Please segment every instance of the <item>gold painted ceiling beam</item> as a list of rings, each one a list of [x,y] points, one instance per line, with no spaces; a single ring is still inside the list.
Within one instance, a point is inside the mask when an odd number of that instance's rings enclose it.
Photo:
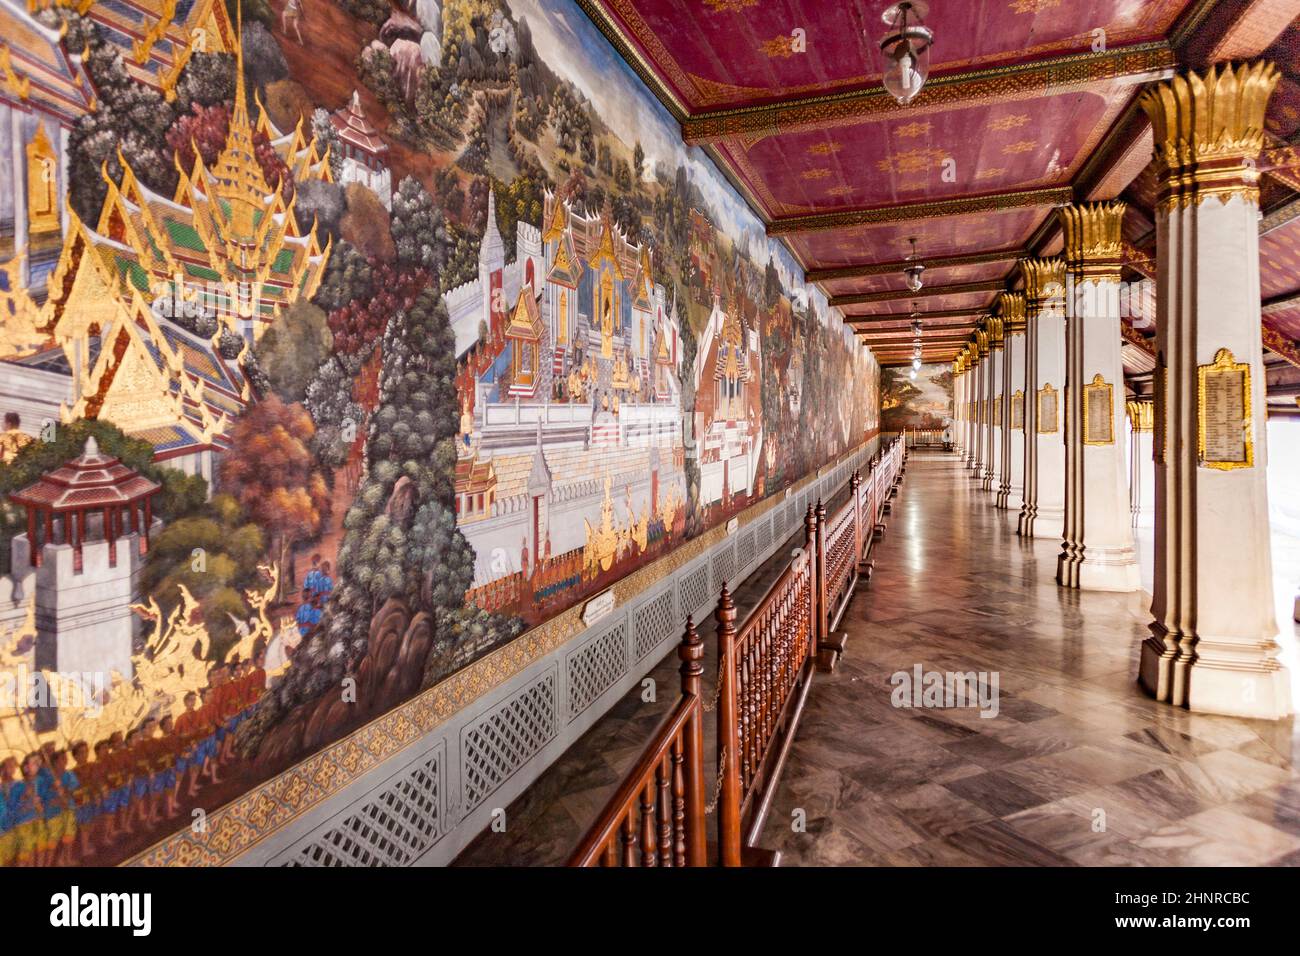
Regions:
[[[812,283],[840,279],[858,278],[898,273],[911,262],[905,259],[890,262],[853,264],[848,266],[808,270],[805,274],[806,281]],[[929,258],[920,255],[917,259],[929,269],[945,268],[1013,261],[1028,255],[1026,249],[1009,249],[997,251]]]
[[[1164,40],[1109,49],[1102,53],[1085,52],[1025,63],[931,76],[923,90],[911,103],[902,106],[880,86],[840,94],[802,96],[760,106],[732,108],[698,113],[682,120],[683,137],[688,145],[702,145],[743,138],[748,144],[767,135],[872,122],[903,116],[913,118],[941,113],[994,101],[1002,103],[1032,100],[1046,95],[1081,91],[1105,81],[1123,81],[1131,86],[1170,76],[1175,65],[1175,55]]]
[[[834,307],[909,299],[918,299],[930,296],[955,295],[975,293],[1005,291],[1006,285],[1004,279],[985,280],[985,281],[926,287],[917,292],[904,289],[830,297],[829,306]]]
[[[1259,232],[1260,236],[1266,235],[1300,218],[1300,197],[1293,197],[1265,213],[1260,223]]]
[[[846,315],[844,321],[850,324],[862,323],[869,324],[899,321],[909,321],[913,317],[908,313],[867,313],[869,314]],[[916,317],[923,320],[947,318],[970,317],[980,318],[988,314],[988,308],[983,309],[962,309],[938,310],[927,312],[917,312]]]
[[[1069,186],[1018,190],[1000,193],[959,197],[944,200],[903,203],[777,218],[767,225],[767,235],[775,237],[867,225],[887,224],[982,213],[995,213],[1016,209],[1066,205],[1072,202],[1072,190]]]
[[[1293,309],[1300,308],[1300,290],[1271,298],[1262,302],[1261,312],[1266,315]]]

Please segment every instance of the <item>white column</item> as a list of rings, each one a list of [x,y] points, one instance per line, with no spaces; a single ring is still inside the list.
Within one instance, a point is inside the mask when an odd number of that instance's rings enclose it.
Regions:
[[[1154,519],[1155,480],[1154,475],[1153,432],[1154,403],[1148,399],[1138,399],[1127,402],[1129,444],[1128,449],[1129,495],[1131,521],[1134,528],[1151,527]]]
[[[966,389],[967,379],[964,349],[954,362],[954,416],[955,422],[954,433],[955,449],[960,457],[964,457],[965,451],[965,416],[964,397]]]
[[[1024,537],[1061,535],[1064,517],[1064,449],[1062,429],[1065,348],[1064,339],[1064,262],[1061,258],[1020,260],[1020,268],[1025,286],[1026,301],[1025,444],[1025,493],[1017,532]]]
[[[985,400],[989,365],[987,332],[980,330],[975,333],[974,353],[973,358],[975,363],[972,393],[973,410],[972,429],[972,445],[971,468],[976,479],[983,479],[984,464],[987,460],[987,435],[986,422],[987,404]]]
[[[1280,74],[1273,64],[1261,62],[1211,68],[1206,74],[1186,73],[1148,88],[1140,100],[1152,121],[1157,171],[1158,322],[1154,453],[1156,461],[1155,567],[1151,635],[1142,645],[1139,680],[1157,699],[1201,711],[1273,720],[1293,713],[1287,670],[1279,663],[1272,577],[1266,475],[1265,381],[1261,355],[1257,157],[1263,145],[1266,107]]]
[[[1003,374],[1001,392],[1002,422],[1001,470],[997,502],[997,508],[1019,511],[1023,501],[1024,447],[1025,342],[1026,332],[1025,296],[1022,292],[1001,293],[998,298],[998,311],[1003,324],[1004,343]]]
[[[989,316],[986,321],[989,339],[988,371],[985,394],[987,405],[986,439],[988,452],[982,477],[982,489],[996,494],[1001,464],[1001,418],[999,404],[1002,381],[1003,353],[1003,336],[1001,319],[995,316]]]
[[[1120,301],[1121,224],[1126,205],[1121,202],[1077,204],[1059,210],[1065,237],[1067,279],[1066,314],[1066,398],[1065,435],[1066,449],[1065,538],[1058,562],[1057,582],[1063,586],[1094,590],[1129,591],[1140,589],[1140,575],[1129,517],[1125,450],[1123,440],[1125,397],[1121,356]]]

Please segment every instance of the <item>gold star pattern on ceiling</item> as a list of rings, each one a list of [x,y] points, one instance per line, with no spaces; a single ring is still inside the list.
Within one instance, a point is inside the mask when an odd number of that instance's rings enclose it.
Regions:
[[[1003,155],[1015,155],[1030,152],[1037,148],[1038,144],[1036,140],[1021,140],[1016,142],[1007,144],[1003,146],[1002,151]]]
[[[1024,126],[1029,122],[1030,118],[1028,114],[1015,114],[996,118],[988,124],[988,130],[995,132],[1004,132],[1020,128]]]
[[[805,170],[801,174],[801,178],[806,181],[817,181],[828,178],[832,175],[832,171],[828,168],[822,167]]]
[[[811,144],[808,149],[809,155],[821,156],[832,155],[839,152],[843,149],[843,145],[839,142],[827,141]]]
[[[915,121],[898,127],[894,131],[897,137],[901,139],[912,138],[927,134],[931,131],[931,124],[927,121]]]

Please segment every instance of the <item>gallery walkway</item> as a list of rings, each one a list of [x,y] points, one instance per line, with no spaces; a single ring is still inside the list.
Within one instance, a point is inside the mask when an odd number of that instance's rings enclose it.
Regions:
[[[1136,685],[1137,653],[1150,614],[1144,595],[1069,591],[1052,582],[1059,541],[1051,537],[1025,543],[1015,535],[1015,513],[998,510],[953,456],[914,454],[870,587],[860,591],[846,617],[848,652],[834,675],[822,675],[814,687],[761,843],[782,852],[783,864],[953,865],[1026,864],[1137,864],[1152,865],[1300,863],[1300,751],[1291,720],[1267,722],[1198,715],[1149,700]],[[1000,705],[996,718],[981,718],[977,709],[897,709],[891,705],[891,675],[920,665],[927,671],[997,671]],[[792,831],[795,808],[805,811],[807,833]]]
[[[860,589],[845,618],[849,648],[836,672],[816,679],[760,844],[782,852],[782,865],[1195,864],[1300,864],[1300,747],[1292,720],[1263,722],[1199,715],[1150,700],[1135,684],[1138,648],[1149,617],[1144,595],[1067,591],[1052,583],[1058,541],[1051,537],[1027,543],[1016,537],[1014,513],[999,510],[952,455],[915,453],[870,582]],[[586,771],[517,802],[531,805],[521,817],[512,806],[506,834],[486,834],[461,857],[465,863],[559,863],[599,810],[596,782],[615,785],[614,769],[589,765]],[[895,708],[891,675],[923,671],[997,673],[999,688],[996,717],[982,719],[978,708]],[[655,718],[628,720],[639,708],[631,698],[617,728],[640,730],[640,738],[606,737],[611,749],[632,752],[647,737]]]

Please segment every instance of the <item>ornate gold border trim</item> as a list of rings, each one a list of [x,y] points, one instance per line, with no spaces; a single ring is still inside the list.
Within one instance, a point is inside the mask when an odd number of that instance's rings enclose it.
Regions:
[[[1050,383],[1046,383],[1037,391],[1037,409],[1036,422],[1037,434],[1057,434],[1060,429],[1060,420],[1061,404],[1059,391]],[[1044,402],[1050,398],[1053,402],[1053,427],[1049,429],[1043,427],[1046,419]]]
[[[1198,412],[1197,449],[1198,466],[1223,471],[1254,467],[1253,431],[1251,392],[1251,368],[1249,362],[1237,363],[1231,349],[1220,348],[1216,353],[1214,362],[1197,366],[1197,408]],[[1207,410],[1206,403],[1206,393],[1208,378],[1212,375],[1238,372],[1242,373],[1243,433],[1244,460],[1238,461],[1230,460],[1206,459]]]
[[[1101,373],[1096,373],[1091,383],[1085,384],[1083,390],[1083,402],[1081,410],[1083,445],[1100,446],[1114,444],[1115,438],[1114,415],[1114,390],[1112,384],[1105,381]],[[1088,412],[1091,396],[1104,390],[1108,410],[1107,419],[1107,432],[1105,437],[1092,436],[1089,427],[1090,416]]]
[[[1014,210],[1065,205],[1072,201],[1073,193],[1070,186],[1017,190],[993,194],[960,197],[944,200],[898,204],[777,218],[768,223],[767,234],[774,237],[860,225],[877,225],[979,213],[1000,213]]]

